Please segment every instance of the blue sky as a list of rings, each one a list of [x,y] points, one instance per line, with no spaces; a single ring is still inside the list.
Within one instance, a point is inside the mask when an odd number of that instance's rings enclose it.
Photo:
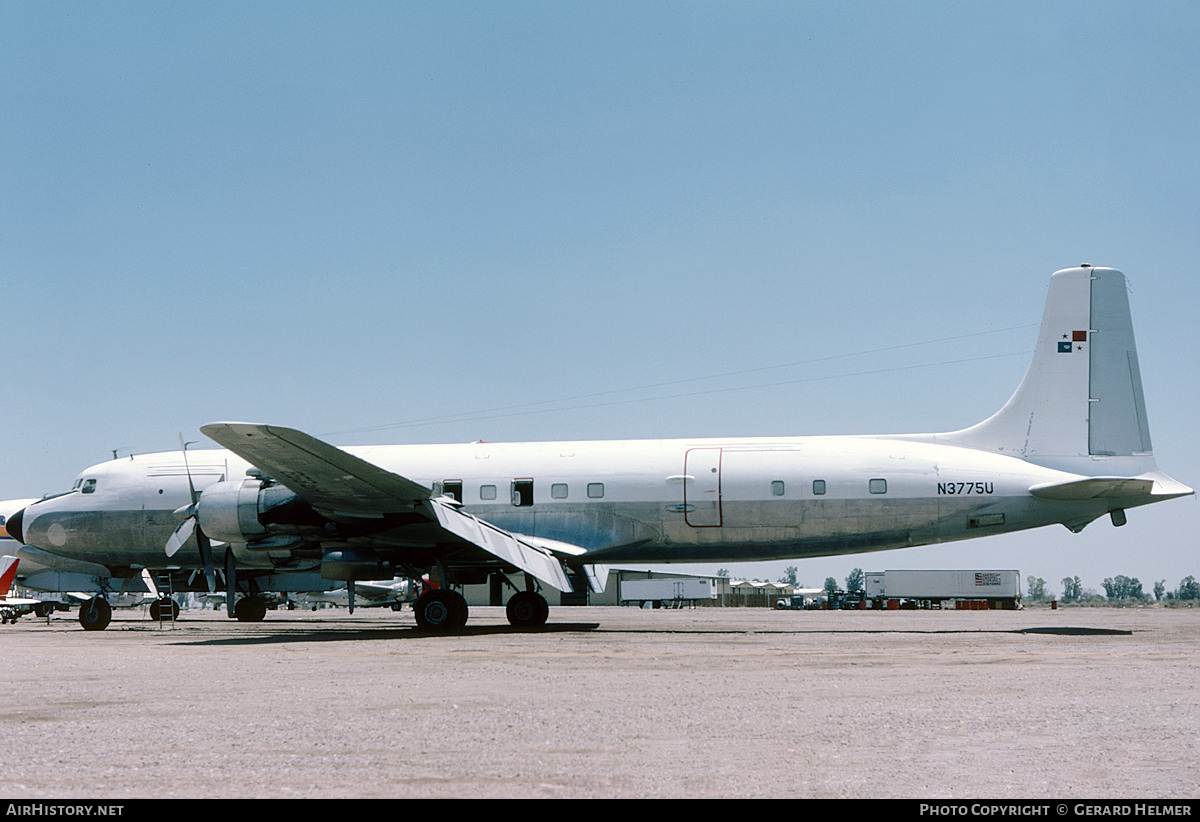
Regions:
[[[923,2],[351,3],[13,2],[0,5],[0,229],[6,377],[0,499],[62,490],[83,467],[119,453],[171,450],[209,420],[243,419],[288,424],[340,443],[949,431],[986,417],[1006,400],[1025,370],[1051,271],[1085,262],[1121,268],[1128,275],[1153,439],[1160,467],[1192,486],[1200,485],[1200,449],[1193,435],[1200,353],[1192,330],[1200,297],[1194,263],[1200,243],[1200,71],[1194,58],[1200,7],[1191,2]],[[1058,583],[1069,574],[1095,589],[1116,573],[1175,585],[1200,569],[1195,498],[1133,511],[1122,530],[1099,521],[1077,536],[1061,528],[884,554],[795,562],[808,585],[859,567],[1005,567]],[[733,567],[735,572],[776,577],[787,563]]]

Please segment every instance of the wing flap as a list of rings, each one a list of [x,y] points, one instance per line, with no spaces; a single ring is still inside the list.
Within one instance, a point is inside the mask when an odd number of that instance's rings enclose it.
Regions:
[[[560,591],[572,592],[572,586],[560,561],[547,551],[485,521],[461,511],[440,499],[429,499],[424,502],[424,507],[443,529],[519,568]]]

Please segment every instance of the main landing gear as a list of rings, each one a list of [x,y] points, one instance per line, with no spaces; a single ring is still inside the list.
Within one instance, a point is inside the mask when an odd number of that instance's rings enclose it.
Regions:
[[[456,591],[445,589],[431,589],[422,594],[414,605],[414,614],[418,627],[437,631],[450,631],[459,630],[465,625],[468,615],[468,606],[464,597]]]
[[[96,596],[81,604],[78,615],[79,622],[84,630],[91,631],[102,631],[110,624],[112,613],[111,606],[103,596]]]
[[[233,611],[233,615],[236,620],[242,622],[261,622],[265,617],[267,610],[267,602],[260,596],[244,596],[236,601]]]
[[[150,604],[149,611],[150,618],[154,621],[174,621],[178,619],[179,615],[179,605],[168,597],[160,597]]]
[[[420,596],[414,605],[414,613],[418,627],[433,631],[447,632],[460,630],[465,626],[468,615],[468,606],[464,597],[456,591],[445,589],[430,589]],[[536,628],[546,624],[549,612],[548,603],[542,595],[533,591],[520,591],[510,598],[506,607],[506,615],[511,626],[519,628]]]
[[[534,628],[543,626],[547,621],[549,610],[547,600],[538,593],[531,591],[520,591],[513,595],[509,600],[506,606],[506,615],[509,622],[512,626],[520,628]]]

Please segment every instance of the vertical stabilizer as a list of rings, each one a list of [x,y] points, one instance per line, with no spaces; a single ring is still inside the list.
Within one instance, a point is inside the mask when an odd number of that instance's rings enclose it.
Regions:
[[[1038,464],[1084,474],[1107,472],[1131,475],[1155,469],[1124,275],[1116,269],[1085,266],[1056,272],[1052,277],[1036,347],[1027,373],[1014,394],[999,412],[975,426],[938,437],[940,441],[1016,456]]]
[[[0,558],[0,601],[6,600],[9,592],[16,576],[18,560],[16,557],[6,555]]]

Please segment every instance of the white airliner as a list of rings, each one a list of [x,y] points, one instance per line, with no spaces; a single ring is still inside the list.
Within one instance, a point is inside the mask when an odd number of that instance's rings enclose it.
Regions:
[[[518,626],[541,625],[549,613],[541,584],[567,592],[605,577],[601,564],[615,562],[740,562],[846,554],[946,542],[1058,524],[1077,532],[1104,514],[1121,526],[1130,508],[1194,493],[1157,469],[1151,446],[1124,275],[1115,269],[1082,266],[1053,274],[1033,359],[1021,384],[1003,409],[974,427],[944,433],[861,436],[457,444],[339,448],[287,427],[246,423],[213,423],[200,430],[228,450],[155,454],[106,462],[83,471],[71,492],[33,503],[8,519],[8,533],[44,558],[101,565],[118,578],[142,567],[195,569],[191,577],[213,589],[222,570],[226,589],[245,595],[231,613],[245,619],[262,618],[256,593],[270,590],[324,590],[329,582],[430,575],[441,585],[423,594],[413,608],[420,626],[453,629],[466,622],[467,603],[451,586],[524,576],[525,588],[508,599],[509,621]]]

